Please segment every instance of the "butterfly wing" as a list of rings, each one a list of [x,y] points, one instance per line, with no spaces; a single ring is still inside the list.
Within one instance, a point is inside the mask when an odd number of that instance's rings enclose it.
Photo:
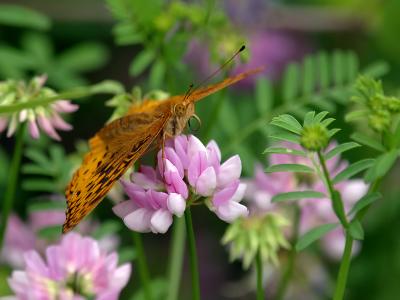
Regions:
[[[80,222],[88,213],[94,209],[105,196],[114,184],[138,158],[142,156],[162,130],[169,117],[168,112],[157,114],[151,119],[144,118],[143,114],[134,114],[115,120],[98,132],[89,142],[91,150],[85,157],[81,166],[75,173],[65,192],[67,200],[66,220],[63,226],[63,233],[68,232]]]

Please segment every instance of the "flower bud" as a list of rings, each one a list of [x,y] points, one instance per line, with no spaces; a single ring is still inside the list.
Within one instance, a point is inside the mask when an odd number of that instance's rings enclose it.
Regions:
[[[313,124],[303,127],[302,133],[301,131],[300,143],[304,148],[309,150],[312,151],[319,151],[323,149],[328,145],[329,141],[329,134],[327,128],[321,124],[317,123]]]

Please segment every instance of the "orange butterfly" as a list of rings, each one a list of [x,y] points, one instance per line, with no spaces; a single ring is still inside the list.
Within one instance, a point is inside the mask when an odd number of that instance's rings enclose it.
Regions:
[[[179,135],[184,129],[190,117],[194,115],[194,103],[215,92],[262,70],[262,68],[258,68],[234,76],[214,85],[198,89],[185,95],[173,96],[163,101],[147,100],[140,104],[133,105],[125,116],[106,125],[89,141],[91,151],[85,156],[82,164],[76,172],[66,189],[67,206],[65,223],[63,225],[63,233],[68,232],[78,224],[89,212],[93,210],[106,195],[113,185],[149,148],[153,142],[163,145],[165,139]]]

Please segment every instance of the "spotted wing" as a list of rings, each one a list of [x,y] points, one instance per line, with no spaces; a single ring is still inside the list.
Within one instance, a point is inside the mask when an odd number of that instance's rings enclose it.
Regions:
[[[115,120],[98,132],[89,142],[91,150],[85,157],[81,166],[75,173],[65,192],[67,200],[66,220],[63,226],[63,234],[69,231],[75,226],[89,213],[94,209],[105,196],[114,184],[126,171],[132,164],[144,154],[154,140],[160,133],[169,117],[167,113],[148,119],[144,118],[142,114],[129,115],[120,119]]]

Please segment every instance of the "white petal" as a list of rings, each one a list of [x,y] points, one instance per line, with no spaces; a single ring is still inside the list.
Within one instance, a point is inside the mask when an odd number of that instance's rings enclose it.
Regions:
[[[185,210],[186,206],[186,202],[182,195],[175,193],[170,193],[167,200],[167,206],[169,211],[179,217],[181,217],[183,214]]]
[[[239,179],[241,172],[241,161],[239,156],[237,155],[234,156],[230,158],[221,165],[218,175],[218,185],[219,187],[223,187],[227,185],[233,181]]]
[[[232,222],[239,217],[245,217],[249,214],[247,207],[237,202],[233,201],[228,201],[228,202],[224,204],[217,207],[216,213],[219,218],[229,223]]]
[[[164,233],[168,230],[172,223],[172,217],[171,213],[167,210],[160,209],[154,213],[151,219],[151,228],[154,233]]]
[[[149,210],[144,208],[140,208],[131,213],[124,217],[123,221],[128,228],[134,231],[145,233],[143,232],[150,232],[150,227],[151,223],[150,222],[153,212]]]

